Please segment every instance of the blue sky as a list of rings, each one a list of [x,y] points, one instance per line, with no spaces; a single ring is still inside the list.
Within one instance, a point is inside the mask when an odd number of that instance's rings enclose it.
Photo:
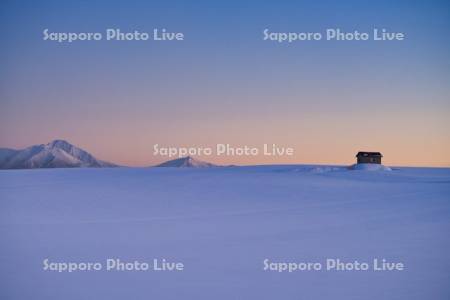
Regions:
[[[450,165],[447,154],[450,149],[449,127],[450,31],[450,5],[446,1],[148,1],[11,1],[3,1],[0,7],[2,46],[0,50],[0,146],[19,148],[61,137],[90,150],[104,159],[131,165],[143,165],[159,161],[151,153],[152,144],[187,145],[207,145],[215,143],[249,144],[276,143],[297,148],[296,156],[283,162],[345,163],[353,160],[354,151],[365,150],[383,151],[389,163],[413,165]],[[371,32],[374,27],[405,33],[407,38],[401,42],[346,42],[326,41],[279,44],[262,40],[262,30],[268,27],[272,31],[322,31],[328,27]],[[41,40],[44,28],[59,32],[103,32],[107,28],[148,31],[158,28],[184,32],[184,42],[81,42],[61,44]],[[232,163],[274,163],[262,157]]]

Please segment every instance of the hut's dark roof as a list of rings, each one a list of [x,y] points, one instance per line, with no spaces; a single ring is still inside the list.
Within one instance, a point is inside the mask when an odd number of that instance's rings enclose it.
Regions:
[[[379,152],[365,152],[361,151],[357,153],[356,157],[382,157],[382,154]]]

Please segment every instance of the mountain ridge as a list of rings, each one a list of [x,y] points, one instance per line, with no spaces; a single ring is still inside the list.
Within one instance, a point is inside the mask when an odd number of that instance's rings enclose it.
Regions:
[[[190,156],[186,156],[181,158],[170,160],[157,165],[154,167],[167,167],[188,168],[202,168],[219,167],[219,166],[208,162],[196,159],[194,157]]]
[[[86,167],[118,167],[115,164],[97,159],[88,152],[64,140],[57,139],[45,144],[33,145],[23,149],[0,148],[0,169],[24,169],[47,168],[63,168]]]

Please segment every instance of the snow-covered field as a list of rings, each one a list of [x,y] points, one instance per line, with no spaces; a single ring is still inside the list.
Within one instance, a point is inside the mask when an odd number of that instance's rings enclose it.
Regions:
[[[416,168],[395,168],[391,171],[360,171],[334,167],[308,166],[263,166],[201,169],[149,168],[7,170],[0,173],[0,299],[285,299],[450,299],[450,169]],[[43,261],[46,257],[52,262],[103,262],[109,258],[153,263],[153,258],[184,263],[184,271],[81,271],[69,273],[43,270]],[[328,258],[338,258],[346,262],[371,262],[375,258],[404,263],[405,271],[304,271],[288,272],[264,271],[264,259],[274,262],[323,262]]]

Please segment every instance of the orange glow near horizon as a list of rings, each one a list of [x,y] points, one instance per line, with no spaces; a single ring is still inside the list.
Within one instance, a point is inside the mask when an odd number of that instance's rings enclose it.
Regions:
[[[84,149],[100,159],[125,166],[143,167],[157,164],[177,157],[153,156],[153,144],[158,144],[162,147],[210,147],[215,149],[216,144],[229,144],[234,147],[257,147],[261,153],[256,156],[216,156],[214,152],[211,156],[193,156],[199,159],[222,165],[289,164],[326,164],[347,165],[355,163],[355,154],[359,151],[379,151],[384,155],[383,164],[391,166],[416,166],[449,167],[450,141],[441,137],[446,135],[442,122],[446,123],[435,114],[427,120],[420,124],[406,120],[400,123],[395,113],[384,113],[381,123],[379,115],[365,116],[348,116],[342,120],[331,114],[320,119],[312,115],[299,118],[295,116],[284,115],[278,119],[274,114],[260,118],[235,119],[227,123],[218,119],[208,127],[200,121],[183,124],[183,120],[173,122],[171,126],[137,122],[125,124],[110,132],[106,123],[89,132],[81,126],[78,131],[56,130],[50,134],[34,137],[31,142],[23,142],[13,147],[21,148],[35,144],[46,143],[55,138],[65,139],[77,146]],[[294,148],[294,156],[265,156],[261,154],[264,143]],[[146,131],[142,128],[155,128]],[[359,126],[354,124],[364,124]]]

